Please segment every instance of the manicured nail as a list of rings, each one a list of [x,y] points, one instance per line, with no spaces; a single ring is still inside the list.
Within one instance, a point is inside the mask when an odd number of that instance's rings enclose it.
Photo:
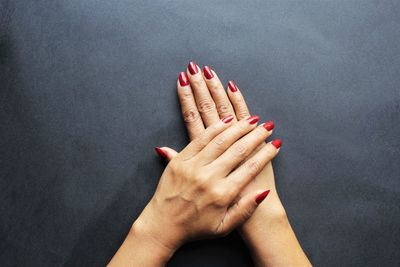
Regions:
[[[229,81],[228,84],[228,86],[231,91],[232,92],[236,92],[238,90],[237,87],[233,81]]]
[[[234,117],[233,115],[230,115],[222,119],[223,122],[227,124],[228,123],[232,121]]]
[[[271,144],[274,146],[278,149],[282,146],[282,142],[281,139],[276,139],[272,141],[271,140]]]
[[[274,129],[274,122],[272,121],[267,121],[269,122],[265,122],[263,126],[267,131],[272,131],[270,130]]]
[[[179,82],[181,86],[185,86],[189,85],[189,80],[187,75],[186,72],[181,72],[179,76]]]
[[[168,158],[168,156],[166,152],[160,148],[158,147],[156,147],[154,148],[157,154],[162,157],[166,159]]]
[[[247,118],[247,120],[250,124],[254,124],[258,122],[260,118],[257,116],[249,116],[251,117]]]
[[[257,196],[255,201],[256,201],[257,204],[259,204],[267,197],[270,192],[270,190],[267,190]]]
[[[195,62],[191,61],[188,65],[188,68],[191,75],[195,75],[194,74],[198,73],[198,71],[199,71],[197,66]]]
[[[212,71],[210,67],[209,66],[205,66],[203,69],[205,77],[208,79],[212,79],[214,76]]]

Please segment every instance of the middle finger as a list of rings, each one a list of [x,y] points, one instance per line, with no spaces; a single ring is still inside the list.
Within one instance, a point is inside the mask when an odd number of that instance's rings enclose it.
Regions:
[[[187,71],[192,90],[194,95],[198,110],[200,113],[204,124],[207,128],[210,125],[215,123],[220,120],[218,113],[216,109],[216,106],[211,96],[202,74],[198,65],[194,62],[190,62],[188,66],[188,70]]]

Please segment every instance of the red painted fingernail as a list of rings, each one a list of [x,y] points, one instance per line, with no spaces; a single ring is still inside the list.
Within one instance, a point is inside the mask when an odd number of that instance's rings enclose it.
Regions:
[[[255,201],[256,201],[257,204],[259,204],[267,197],[270,192],[270,190],[267,190],[257,196]]]
[[[258,122],[260,118],[257,116],[249,116],[251,117],[247,118],[247,120],[250,124],[254,124]]]
[[[228,84],[228,86],[231,91],[232,92],[236,92],[238,90],[237,87],[233,81],[229,81]]]
[[[265,122],[263,126],[267,131],[272,131],[270,130],[274,129],[274,122],[272,121],[267,121],[269,122]]]
[[[223,121],[223,122],[227,124],[228,123],[232,121],[234,117],[232,116],[234,115],[230,115],[221,120]]]
[[[205,66],[203,69],[205,77],[208,79],[212,79],[214,76],[214,75],[210,67],[209,66]]]
[[[272,141],[271,144],[277,148],[278,149],[282,146],[282,142],[281,139],[276,139]]]
[[[191,75],[195,75],[194,74],[198,73],[198,71],[199,71],[197,66],[195,62],[191,61],[188,65],[188,68]]]
[[[186,72],[181,72],[179,75],[179,82],[181,86],[185,86],[189,85],[189,80],[187,75]]]
[[[168,156],[166,152],[160,148],[158,147],[156,147],[154,148],[157,154],[162,157],[166,159],[168,158]]]

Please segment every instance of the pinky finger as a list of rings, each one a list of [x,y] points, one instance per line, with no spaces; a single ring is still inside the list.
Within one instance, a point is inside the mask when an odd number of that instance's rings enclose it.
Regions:
[[[270,142],[264,146],[256,153],[248,159],[238,168],[228,176],[227,182],[230,183],[229,188],[232,188],[231,197],[233,198],[249,183],[260,173],[263,169],[279,152],[282,142],[279,138]]]
[[[225,234],[230,232],[230,231],[246,221],[248,219],[249,219],[256,209],[267,196],[270,192],[270,190],[259,190],[254,192],[246,194],[228,209],[224,219],[223,220],[217,230],[219,234]]]
[[[250,114],[249,110],[243,96],[240,91],[236,84],[232,81],[228,81],[228,95],[235,112],[237,119],[240,120],[244,118],[249,116]]]

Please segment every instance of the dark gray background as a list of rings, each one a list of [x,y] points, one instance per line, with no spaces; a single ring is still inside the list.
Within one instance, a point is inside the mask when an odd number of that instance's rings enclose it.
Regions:
[[[0,118],[0,256],[1,266],[101,266],[107,263],[122,241],[130,226],[152,194],[165,164],[152,152],[155,145],[169,145],[180,150],[188,141],[179,111],[175,88],[177,76],[193,58],[201,66],[207,64],[213,67],[224,81],[232,78],[241,87],[253,113],[276,122],[275,136],[284,139],[284,146],[275,164],[278,189],[299,239],[315,266],[400,266],[400,161],[400,1],[200,1],[196,3],[187,1],[79,0],[0,0],[0,61],[1,65]],[[236,233],[223,239],[197,242],[187,245],[176,254],[168,266],[251,266],[248,251]]]

